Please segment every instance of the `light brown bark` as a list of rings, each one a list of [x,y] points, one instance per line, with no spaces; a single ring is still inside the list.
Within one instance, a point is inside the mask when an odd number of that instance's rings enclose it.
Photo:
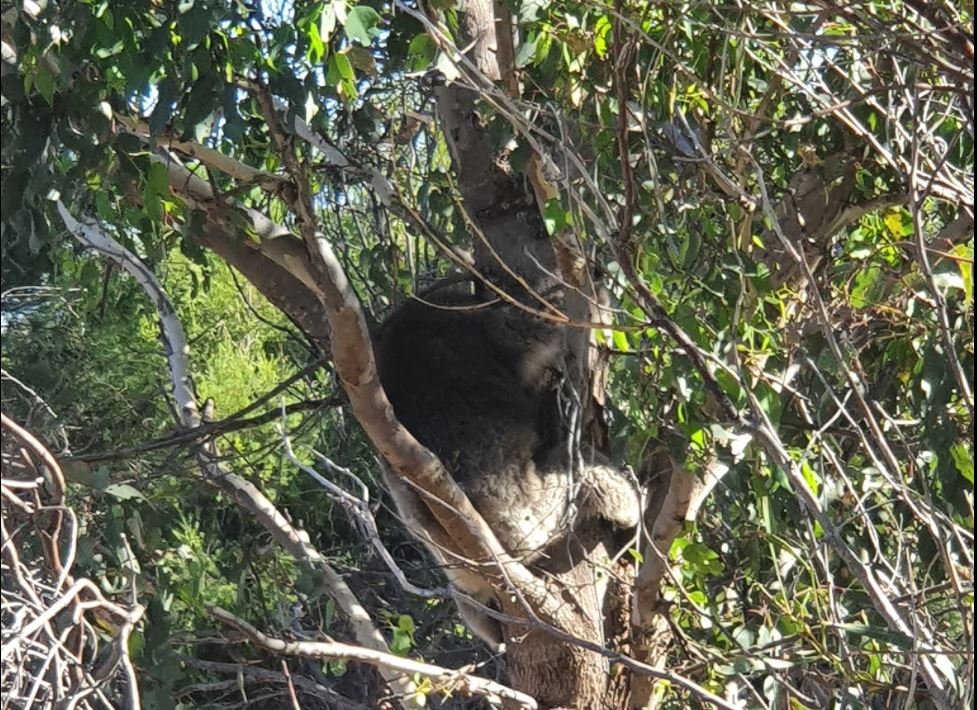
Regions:
[[[465,208],[473,225],[474,256],[478,271],[530,306],[547,312],[553,305],[574,322],[598,320],[591,301],[567,289],[551,275],[560,273],[566,282],[595,297],[585,261],[565,250],[558,255],[546,232],[529,179],[509,172],[490,144],[475,90],[455,83],[441,88],[438,94],[439,116],[452,156]],[[507,626],[507,665],[512,686],[535,697],[542,707],[592,708],[607,707],[610,676],[608,658],[555,636],[531,618],[527,623]],[[605,645],[604,610],[608,585],[600,580],[597,563],[606,563],[613,543],[594,530],[586,532],[596,539],[579,541],[590,551],[589,558],[578,552],[562,569],[553,569],[537,582],[545,585],[548,603],[531,609],[539,621],[589,642]],[[508,12],[487,0],[466,1],[458,46],[470,46],[468,57],[486,79],[502,80],[504,89],[513,94],[518,88],[513,71],[513,36]],[[580,397],[583,422],[596,422],[597,401],[592,399],[594,377],[590,353],[590,331],[567,332],[566,371]],[[527,618],[526,600],[502,588],[503,610],[509,616]],[[545,283],[545,293],[531,292]]]

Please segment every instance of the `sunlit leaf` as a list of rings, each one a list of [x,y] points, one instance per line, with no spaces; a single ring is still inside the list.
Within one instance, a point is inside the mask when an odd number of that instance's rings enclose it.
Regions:
[[[367,5],[359,5],[350,9],[344,23],[344,28],[348,37],[352,40],[357,41],[364,46],[369,46],[379,31],[378,26],[382,19],[377,11]]]
[[[426,32],[415,36],[411,41],[408,48],[409,67],[415,71],[423,70],[429,67],[434,60],[436,53],[436,46],[434,42]]]

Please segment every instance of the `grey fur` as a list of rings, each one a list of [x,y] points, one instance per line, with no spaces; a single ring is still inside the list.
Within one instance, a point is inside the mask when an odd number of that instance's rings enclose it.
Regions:
[[[529,564],[541,563],[569,536],[568,521],[578,528],[601,518],[626,529],[637,525],[640,514],[637,492],[623,473],[602,461],[589,464],[574,476],[568,462],[565,430],[557,406],[556,392],[565,349],[563,329],[529,316],[516,306],[497,302],[487,306],[473,295],[456,290],[435,294],[436,307],[410,300],[386,321],[376,342],[380,378],[400,421],[426,446],[437,454],[509,553]],[[409,530],[428,547],[456,589],[489,606],[496,606],[496,592],[471,564],[449,558],[441,529],[413,490],[393,474],[386,472],[388,487]],[[503,641],[501,624],[459,596],[455,596],[462,614],[472,631],[497,648]],[[578,512],[570,516],[571,501]],[[570,487],[577,486],[575,498]]]

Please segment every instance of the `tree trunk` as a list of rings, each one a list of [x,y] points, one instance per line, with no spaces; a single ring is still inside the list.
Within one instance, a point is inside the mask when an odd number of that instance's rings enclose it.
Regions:
[[[592,300],[564,287],[567,282],[596,298],[584,261],[547,234],[529,178],[509,172],[490,145],[483,119],[477,112],[478,93],[458,82],[439,89],[438,104],[440,119],[452,156],[466,210],[473,226],[474,261],[479,272],[528,307],[559,318],[588,322],[596,320]],[[590,708],[623,707],[621,688],[611,694],[608,658],[558,636],[531,620],[524,624],[510,624],[506,629],[509,683],[536,698],[542,707]],[[547,589],[554,598],[561,600],[559,617],[551,621],[558,631],[603,647],[609,638],[623,637],[628,614],[611,615],[609,628],[605,628],[605,608],[629,609],[629,584],[608,584],[607,566],[615,547],[609,531],[593,529],[580,532],[592,539],[576,539],[565,560],[543,564]],[[498,14],[491,0],[465,2],[461,27],[470,34],[459,38],[456,45],[470,48],[467,56],[486,78],[494,81],[514,75],[503,50],[511,45],[512,28],[506,13]],[[590,329],[564,328],[566,380],[577,396],[578,418],[588,444],[605,441],[596,413],[604,395],[593,366]],[[503,613],[526,619],[525,600],[503,593]],[[540,330],[554,325],[538,319]],[[514,81],[502,82],[512,92]],[[609,591],[619,597],[608,601]]]

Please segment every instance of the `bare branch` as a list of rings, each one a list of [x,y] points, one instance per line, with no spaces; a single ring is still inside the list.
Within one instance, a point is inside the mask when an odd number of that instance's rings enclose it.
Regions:
[[[385,670],[389,673],[416,674],[431,678],[437,683],[436,690],[448,694],[458,694],[465,697],[480,696],[507,706],[535,709],[539,706],[532,697],[491,680],[485,679],[462,672],[412,660],[377,650],[335,642],[289,641],[268,636],[246,622],[221,608],[209,606],[208,611],[213,617],[239,631],[258,646],[277,654],[301,656],[320,659],[327,658],[359,661]]]
[[[133,576],[130,606],[106,598],[100,588],[88,578],[73,578],[79,531],[78,519],[72,509],[65,505],[65,481],[59,465],[47,448],[34,435],[0,411],[2,434],[0,457],[2,471],[3,607],[4,611],[2,660],[4,699],[19,707],[74,705],[94,694],[107,705],[139,710],[140,704],[138,680],[129,656],[129,639],[145,610],[137,601]],[[111,620],[112,626],[102,624],[103,639],[111,627],[106,654],[84,654],[88,642],[97,648],[99,639],[91,635],[93,619]]]

